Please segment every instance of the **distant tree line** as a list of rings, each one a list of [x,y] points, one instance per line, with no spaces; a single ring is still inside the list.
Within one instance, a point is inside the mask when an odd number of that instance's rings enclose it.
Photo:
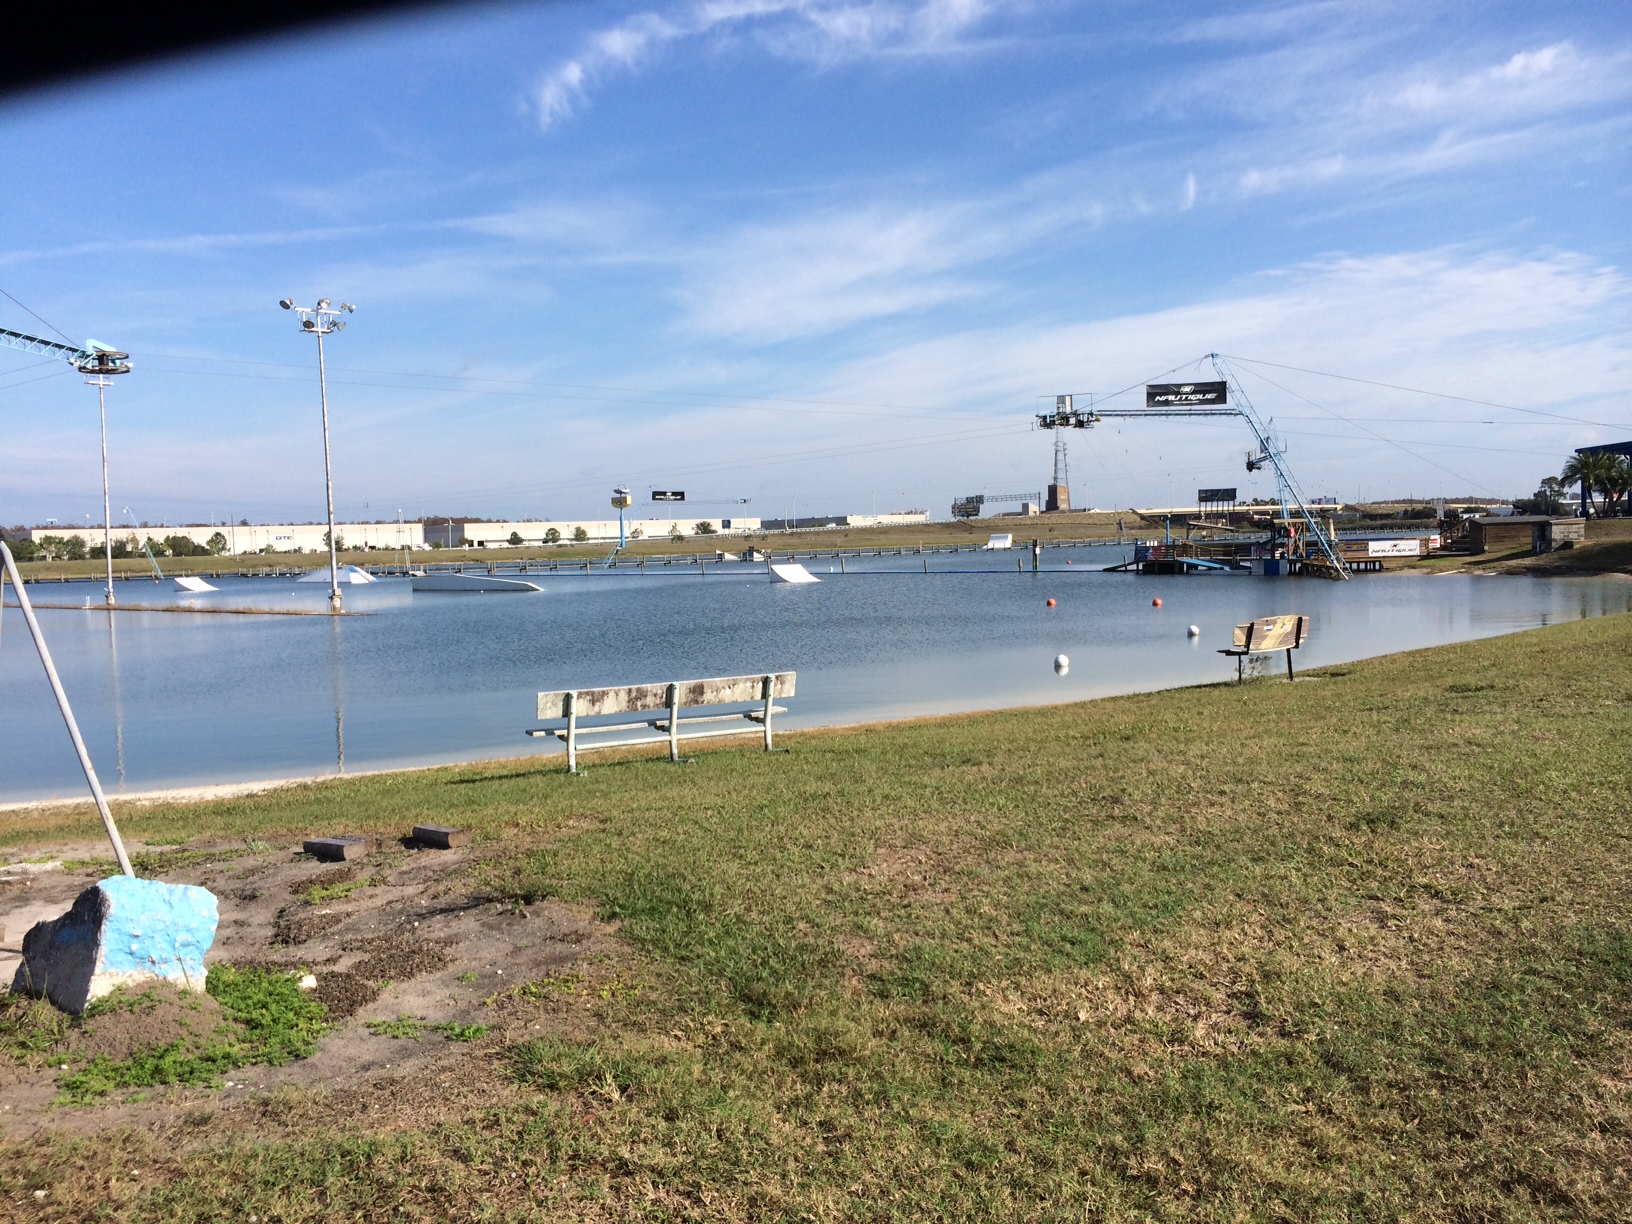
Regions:
[[[62,536],[47,534],[36,540],[20,533],[8,535],[8,545],[17,561],[63,561],[104,560],[107,550],[101,540],[89,545],[80,535]],[[229,542],[223,533],[215,532],[204,545],[197,543],[187,536],[176,534],[161,538],[146,537],[147,549],[156,557],[218,556],[226,552]],[[112,554],[115,559],[143,556],[143,541],[132,534],[112,540]]]

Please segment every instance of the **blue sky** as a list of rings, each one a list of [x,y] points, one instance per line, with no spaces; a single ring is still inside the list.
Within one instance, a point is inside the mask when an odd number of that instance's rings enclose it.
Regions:
[[[983,3],[978,0],[714,0],[702,3],[517,5],[449,11],[183,62],[8,102],[0,112],[0,288],[73,338],[117,342],[138,366],[109,396],[115,511],[154,522],[321,517],[322,481],[314,349],[276,299],[349,298],[360,310],[329,348],[338,512],[344,516],[600,517],[611,484],[688,490],[703,515],[836,512],[923,506],[944,517],[954,494],[1037,490],[1049,479],[1050,439],[1027,428],[1042,395],[1119,391],[1220,350],[1287,443],[1291,465],[1310,495],[1524,495],[1577,445],[1631,437],[1632,32],[1624,5]],[[94,392],[35,358],[0,349],[1,521],[100,518]],[[1199,484],[1270,495],[1270,481],[1243,472],[1240,425],[1110,424],[1070,437],[1074,500],[1109,508],[1187,500]],[[0,297],[0,326],[39,332],[45,324]],[[1390,390],[1374,382],[1464,396],[1464,401]]]

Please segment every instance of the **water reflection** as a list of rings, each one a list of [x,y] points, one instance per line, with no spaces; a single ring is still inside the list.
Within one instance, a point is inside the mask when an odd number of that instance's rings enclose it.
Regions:
[[[118,615],[111,610],[106,613],[108,626],[110,693],[113,719],[118,787],[122,789],[126,779],[124,741],[123,704],[120,686],[120,669],[118,651],[117,627]]]
[[[335,617],[330,619],[330,670],[333,680],[333,690],[336,750],[336,772],[343,775],[345,771],[343,674],[344,670],[343,652],[341,648],[342,618]]]

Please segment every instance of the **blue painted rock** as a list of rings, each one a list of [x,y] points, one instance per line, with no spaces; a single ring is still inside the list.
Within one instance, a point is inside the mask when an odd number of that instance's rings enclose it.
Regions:
[[[78,1016],[90,1002],[123,985],[137,986],[161,980],[182,988],[204,992],[206,975],[203,960],[214,939],[219,914],[216,896],[202,887],[138,879],[119,875],[104,880],[81,893],[70,910],[60,917],[38,923],[23,937],[23,959],[12,985],[12,991],[45,997],[62,1010]]]

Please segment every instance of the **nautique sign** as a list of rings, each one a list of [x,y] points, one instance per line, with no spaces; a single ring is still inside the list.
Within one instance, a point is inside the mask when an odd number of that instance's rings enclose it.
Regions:
[[[1194,407],[1223,405],[1227,403],[1227,384],[1223,381],[1181,384],[1150,384],[1146,386],[1147,398],[1147,407]]]

